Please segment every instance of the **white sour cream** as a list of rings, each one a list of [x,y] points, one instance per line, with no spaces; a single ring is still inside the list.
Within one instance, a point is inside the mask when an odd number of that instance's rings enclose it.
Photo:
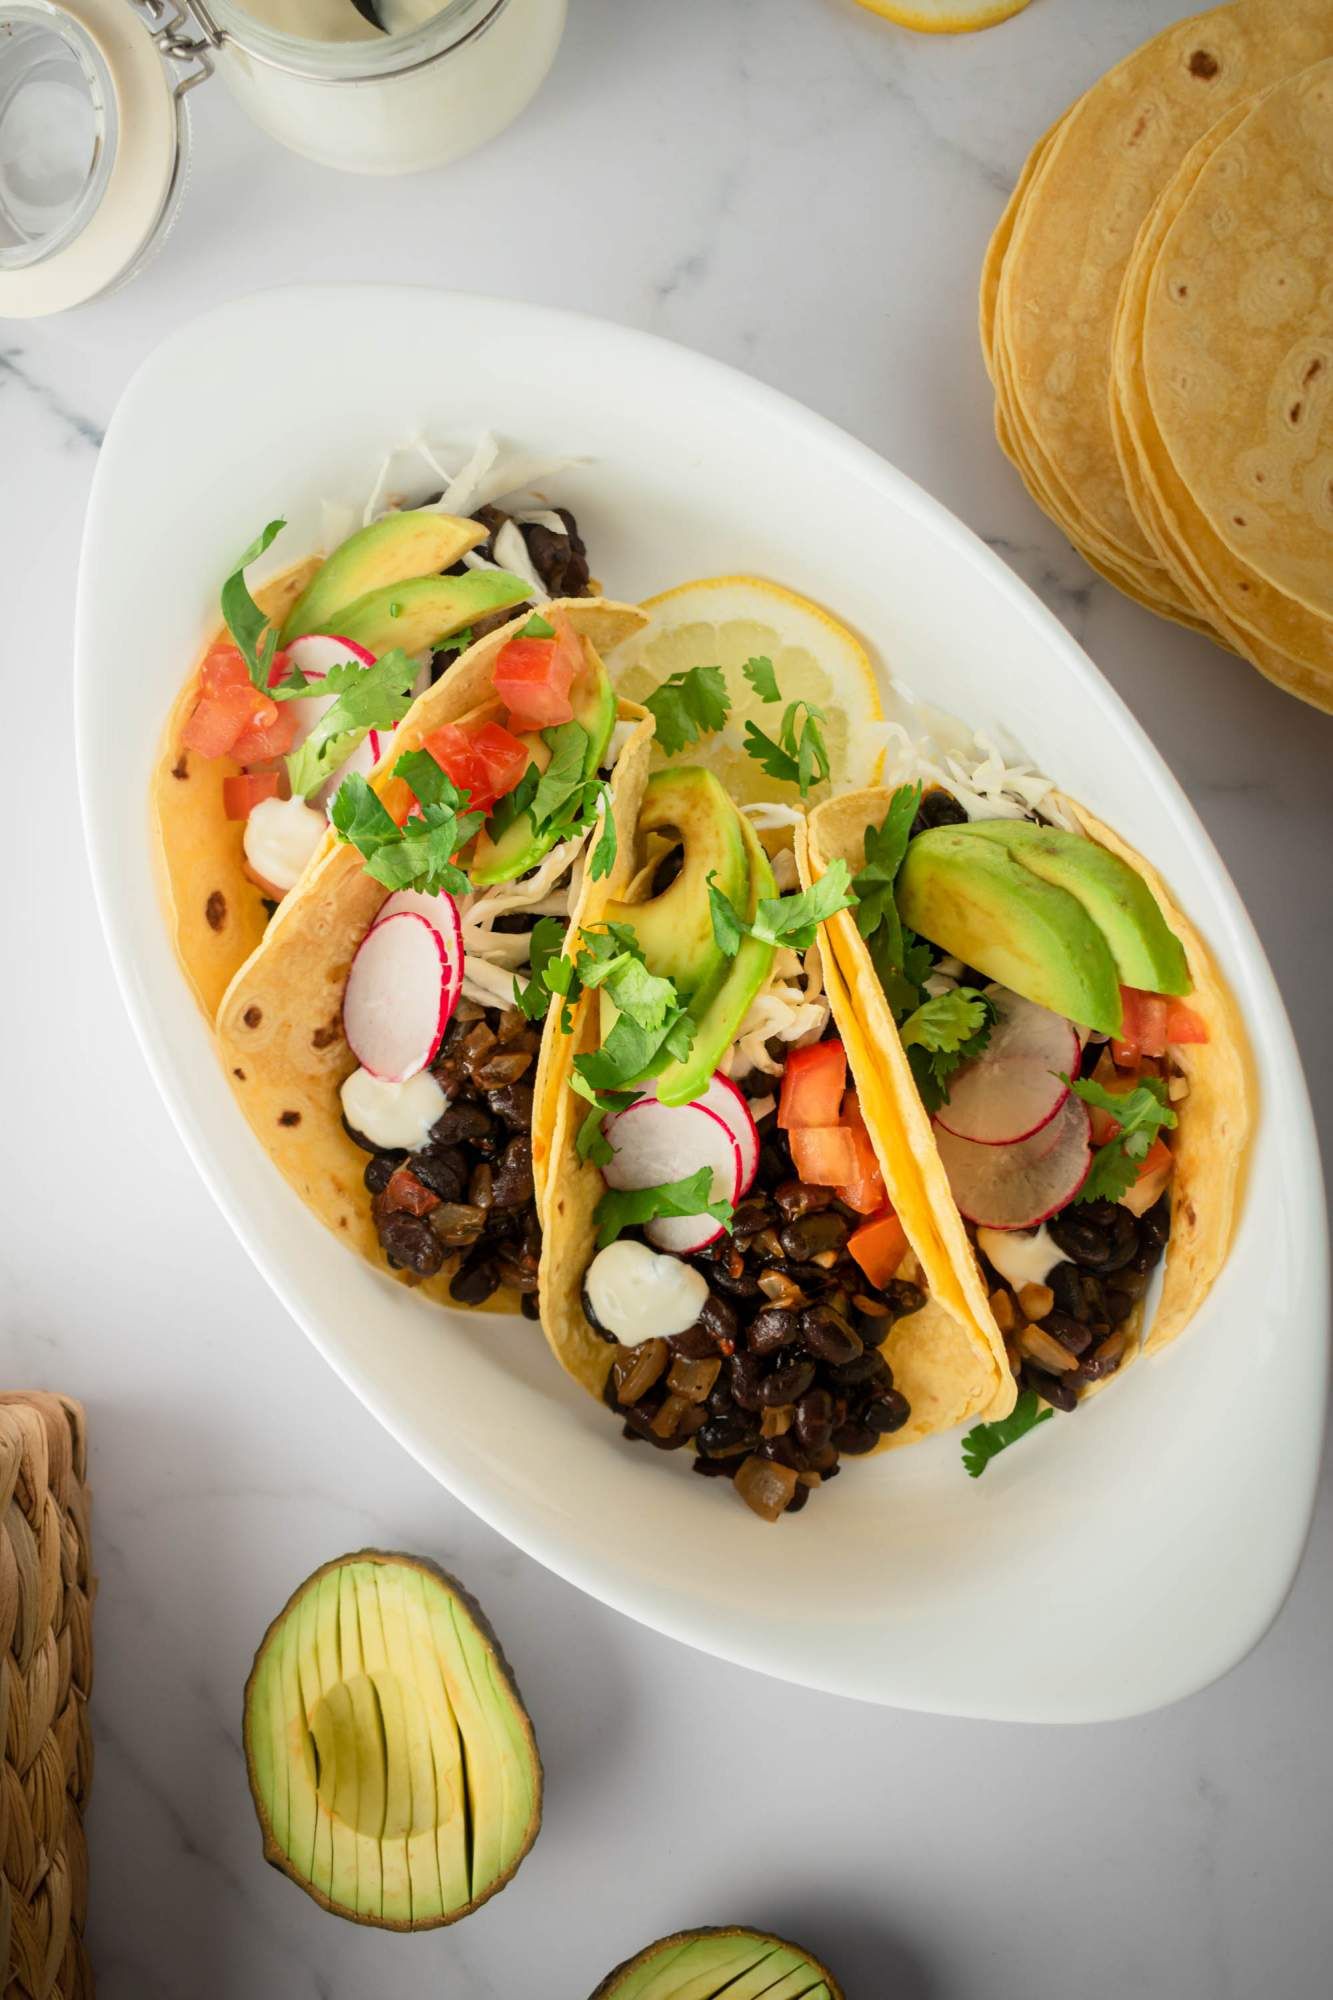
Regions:
[[[708,1285],[701,1272],[676,1257],[651,1250],[647,1245],[631,1240],[619,1240],[597,1254],[587,1269],[585,1285],[598,1325],[624,1343],[634,1345],[651,1338],[665,1338],[694,1326],[708,1297]]]
[[[293,887],[327,831],[326,816],[297,797],[286,800],[274,798],[263,800],[252,809],[246,821],[243,842],[246,859],[254,873],[281,895]]]
[[[426,1145],[431,1129],[447,1106],[448,1098],[433,1075],[424,1069],[403,1083],[378,1078],[360,1067],[343,1082],[340,1093],[344,1115],[352,1128],[380,1149],[417,1151]]]
[[[977,1230],[977,1245],[999,1273],[1016,1291],[1026,1284],[1044,1284],[1055,1265],[1066,1260],[1066,1253],[1056,1244],[1044,1223],[1035,1232],[1003,1231],[982,1227]]]

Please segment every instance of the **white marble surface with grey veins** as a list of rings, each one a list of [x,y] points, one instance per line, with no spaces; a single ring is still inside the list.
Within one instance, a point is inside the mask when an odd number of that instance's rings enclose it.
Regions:
[[[582,2000],[613,1962],[679,1925],[740,1919],[794,1934],[838,1968],[851,2000],[1318,2000],[1333,1962],[1330,1491],[1293,1596],[1260,1649],[1216,1688],[1145,1721],[1055,1732],[904,1716],[797,1691],[706,1659],[606,1612],[513,1551],[432,1483],[354,1402],[268,1293],[195,1176],[129,1035],[91,904],[75,803],[68,666],[78,537],[99,441],[121,389],[146,350],[193,313],[239,292],[297,277],[446,283],[574,307],[661,332],[753,371],[848,427],[938,494],[1034,585],[1110,676],[1179,772],[1250,904],[1300,1034],[1318,1112],[1333,1117],[1328,1025],[1333,726],[1202,641],[1154,620],[1093,578],[1028,500],[993,444],[973,303],[983,246],[1030,143],[1085,84],[1183,8],[1173,0],[1037,0],[1019,20],[973,39],[917,38],[842,0],[577,0],[551,82],[527,117],[489,150],[443,174],[389,184],[320,171],[255,132],[216,84],[194,94],[194,168],[179,226],[151,268],[120,296],[49,322],[0,325],[0,644],[8,741],[1,1044],[5,1057],[0,1313],[5,1383],[65,1387],[90,1406],[100,1572],[91,1940],[101,2000]],[[400,1939],[339,1924],[263,1865],[239,1750],[240,1692],[257,1637],[295,1583],[326,1557],[368,1543],[430,1552],[469,1581],[504,1636],[535,1717],[549,1775],[545,1830],[513,1887],[456,1930]],[[189,411],[181,411],[180,485],[142,525],[170,561],[170,520],[210,469],[191,460]],[[124,635],[123,672],[152,640],[152,605]]]

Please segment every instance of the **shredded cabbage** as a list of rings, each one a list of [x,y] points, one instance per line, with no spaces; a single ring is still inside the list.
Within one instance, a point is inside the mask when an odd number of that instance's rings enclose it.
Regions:
[[[814,945],[803,956],[785,947],[776,951],[769,979],[746,1013],[731,1051],[723,1059],[721,1067],[734,1081],[756,1070],[773,1078],[782,1074],[783,1062],[770,1056],[766,1044],[772,1038],[798,1048],[820,1040],[832,1012],[823,988],[819,945]]]
[[[416,459],[443,489],[428,510],[467,517],[475,514],[480,507],[513,497],[521,503],[513,509],[522,522],[539,522],[562,534],[565,526],[551,509],[540,504],[546,496],[534,491],[534,482],[548,478],[579,461],[570,457],[549,458],[505,448],[494,434],[487,431],[478,439],[462,463],[451,471],[444,455],[419,434],[388,450],[382,460],[368,497],[360,511],[361,525],[369,525],[381,515],[407,504],[407,493],[422,480],[405,466],[399,475],[399,461]],[[356,516],[350,513],[348,526],[327,542],[332,547],[349,533]]]
[[[515,973],[530,960],[531,932],[496,931],[497,919],[521,910],[535,918],[550,915],[567,920],[576,906],[582,879],[585,839],[575,837],[553,847],[535,870],[517,881],[494,885],[459,901],[464,951],[463,994],[484,1005],[512,1006]],[[568,885],[556,887],[567,870],[571,871]]]
[[[915,737],[899,722],[883,724],[886,746],[884,784],[890,789],[905,783],[939,784],[953,794],[971,818],[1022,818],[1036,808],[1056,824],[1075,831],[1067,816],[1050,796],[1053,782],[1022,761],[1008,762],[995,742],[979,731],[969,737],[959,727],[957,744],[951,749],[942,747],[931,734]]]

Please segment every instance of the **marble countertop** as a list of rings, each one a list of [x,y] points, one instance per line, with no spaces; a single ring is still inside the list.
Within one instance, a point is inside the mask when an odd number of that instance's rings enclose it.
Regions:
[[[443,174],[387,183],[335,175],[294,158],[254,130],[217,84],[194,94],[194,167],[179,225],[153,265],[122,294],[54,321],[0,325],[0,645],[11,722],[10,818],[26,861],[4,886],[5,932],[25,944],[0,988],[7,1110],[0,1309],[6,1382],[68,1389],[90,1407],[99,1572],[91,1940],[102,2000],[582,1999],[620,1956],[680,1925],[741,1920],[794,1934],[830,1960],[854,2000],[1120,2000],[1129,1993],[1189,2000],[1307,2000],[1324,1991],[1333,1944],[1330,1485],[1294,1595],[1258,1651],[1219,1685],[1165,1713],[1121,1725],[1047,1732],[899,1715],[796,1691],[697,1656],[598,1607],[500,1542],[410,1462],[334,1378],[264,1287],[204,1191],[151,1087],[115,993],[86,878],[73,785],[68,657],[80,526],[99,441],[120,390],[147,349],[193,313],[239,292],[293,278],[368,277],[467,287],[575,307],[661,332],[747,368],[849,427],[953,507],[1035,585],[1123,693],[1181,776],[1251,906],[1300,1035],[1318,1114],[1333,1116],[1327,1013],[1333,726],[1202,641],[1154,620],[1095,579],[1030,503],[993,443],[973,305],[982,248],[1031,141],[1090,79],[1184,8],[1172,0],[1038,0],[1019,21],[972,39],[914,38],[841,0],[577,0],[550,83],[525,119],[491,148]],[[323,1559],[366,1543],[431,1552],[480,1595],[512,1654],[541,1738],[549,1785],[544,1833],[515,1886],[457,1930],[401,1939],[336,1923],[263,1866],[239,1745],[241,1689],[256,1640],[295,1584]],[[182,413],[182,485],[162,509],[189,504],[189,419]]]

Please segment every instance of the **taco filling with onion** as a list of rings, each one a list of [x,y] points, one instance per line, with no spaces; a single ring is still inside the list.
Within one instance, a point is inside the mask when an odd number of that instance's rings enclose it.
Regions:
[[[884,1082],[854,1022],[844,983],[825,943],[828,916],[850,902],[845,864],[802,891],[797,875],[803,816],[787,807],[740,809],[708,768],[671,762],[648,778],[632,835],[628,882],[595,923],[584,921],[560,968],[550,1007],[560,1017],[552,1064],[558,1073],[540,1285],[544,1326],[562,1365],[619,1418],[626,1437],[669,1452],[690,1446],[696,1473],[724,1479],[766,1521],[798,1511],[849,1457],[920,1437],[1004,1400],[1007,1378],[972,1320],[916,1178],[889,1159],[879,1139],[889,1114]]]
[[[1251,1115],[1241,1023],[1204,944],[1153,871],[1112,831],[1027,769],[1007,769],[989,743],[943,761],[902,732],[896,786],[844,796],[817,807],[808,825],[811,881],[850,871],[854,904],[831,917],[830,938],[862,1028],[872,1036],[895,1087],[899,1128],[926,1178],[934,1213],[974,1312],[1035,1419],[1042,1404],[1067,1413],[1146,1349],[1163,1347],[1191,1318],[1219,1271],[1231,1236]],[[1162,1260],[1165,1278],[1150,1318],[1147,1298]],[[978,1438],[979,1471],[992,1441]]]

